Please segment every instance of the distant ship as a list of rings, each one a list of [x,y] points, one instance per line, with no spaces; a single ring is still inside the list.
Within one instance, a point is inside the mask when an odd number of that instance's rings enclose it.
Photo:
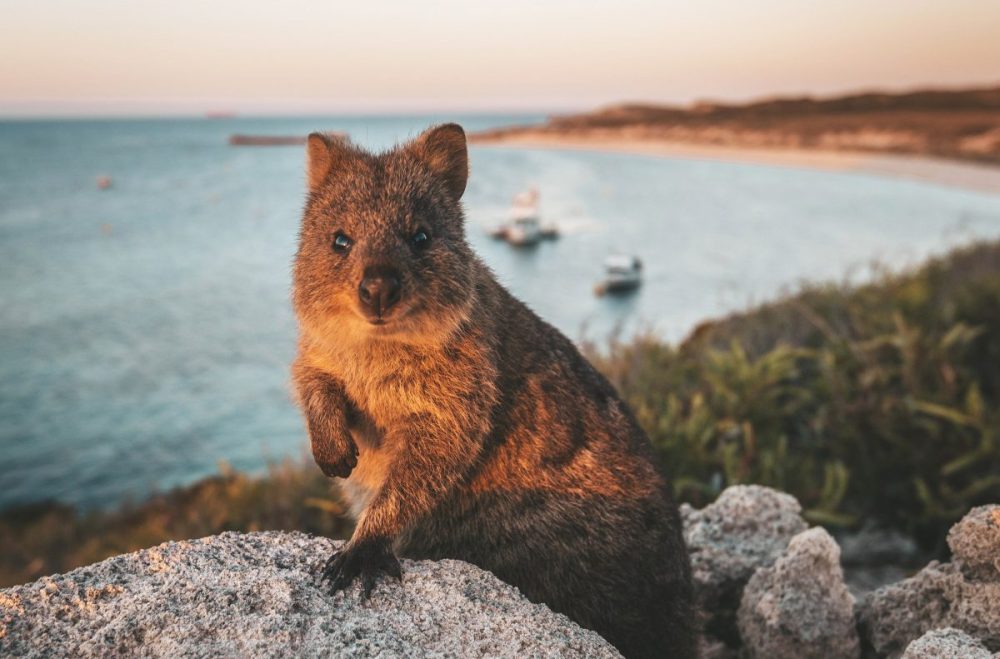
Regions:
[[[606,258],[604,265],[605,269],[605,277],[595,288],[595,293],[600,296],[609,293],[625,293],[636,289],[642,284],[642,262],[637,256],[613,255]]]
[[[554,225],[543,226],[539,218],[538,205],[539,194],[536,188],[532,188],[519,194],[514,198],[508,222],[495,228],[491,233],[496,238],[504,239],[512,245],[517,246],[527,246],[534,245],[544,238],[558,238],[558,230]]]
[[[506,238],[509,243],[516,246],[524,246],[533,245],[541,240],[541,230],[537,204],[539,195],[537,190],[533,188],[520,194],[515,197],[510,213],[510,221],[508,225]]]

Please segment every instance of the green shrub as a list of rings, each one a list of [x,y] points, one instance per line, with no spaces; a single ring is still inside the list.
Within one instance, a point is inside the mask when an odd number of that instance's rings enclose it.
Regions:
[[[782,301],[699,328],[686,343],[674,348],[648,336],[625,344],[616,342],[603,352],[590,348],[591,358],[613,381],[637,415],[674,479],[678,497],[699,505],[713,499],[722,488],[735,483],[759,483],[783,489],[798,497],[812,521],[838,527],[870,519],[915,535],[927,544],[941,541],[947,528],[972,506],[1000,498],[1000,242],[960,250],[904,275],[882,275],[876,283],[857,288],[832,286],[812,287]]]

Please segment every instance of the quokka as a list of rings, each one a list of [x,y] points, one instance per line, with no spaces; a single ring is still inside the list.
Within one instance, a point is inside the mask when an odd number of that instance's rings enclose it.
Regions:
[[[650,442],[611,386],[567,339],[504,289],[466,243],[461,202],[469,174],[465,134],[459,125],[433,127],[413,141],[381,154],[369,153],[340,138],[316,133],[308,138],[308,192],[294,269],[294,304],[300,331],[292,378],[317,463],[327,476],[340,478],[358,526],[348,544],[325,563],[324,575],[337,590],[360,578],[366,597],[382,574],[400,577],[399,556],[417,559],[459,558],[489,570],[536,601],[599,633],[629,657],[688,657],[696,655],[689,560],[668,481],[655,468]]]

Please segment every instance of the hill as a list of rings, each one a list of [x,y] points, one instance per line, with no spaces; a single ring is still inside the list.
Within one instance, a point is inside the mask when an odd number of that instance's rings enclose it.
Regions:
[[[481,132],[472,137],[478,143],[496,143],[529,137],[625,139],[635,141],[659,141],[712,146],[869,152],[929,156],[1000,165],[1000,87],[979,89],[914,91],[906,93],[862,93],[826,98],[801,97],[768,99],[744,104],[702,102],[686,107],[639,104],[622,104],[580,114],[553,117],[541,125],[512,127]]]

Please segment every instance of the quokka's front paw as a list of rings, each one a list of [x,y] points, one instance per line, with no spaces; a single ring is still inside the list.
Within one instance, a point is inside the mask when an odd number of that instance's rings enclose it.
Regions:
[[[334,592],[344,589],[360,576],[362,581],[364,599],[368,598],[376,585],[379,575],[384,573],[401,581],[401,565],[393,553],[389,541],[384,539],[371,539],[356,542],[352,540],[342,549],[335,552],[326,562],[323,569],[321,579],[329,582]]]
[[[355,444],[349,440],[337,442],[318,442],[313,440],[313,453],[315,462],[326,476],[331,477],[347,478],[351,473],[357,464],[358,458],[358,450]]]

